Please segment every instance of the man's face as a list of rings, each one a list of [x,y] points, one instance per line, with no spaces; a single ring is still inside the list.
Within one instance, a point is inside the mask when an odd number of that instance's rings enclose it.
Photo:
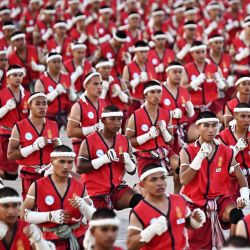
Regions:
[[[81,19],[83,20],[79,20],[76,22],[76,26],[80,28],[80,29],[84,29],[85,27],[85,20]]]
[[[245,95],[249,95],[250,93],[250,81],[244,81],[240,83],[237,88],[240,93],[240,94]]]
[[[138,60],[142,63],[146,62],[148,54],[148,52],[146,51],[138,51],[135,53]]]
[[[65,36],[67,31],[65,27],[57,27],[55,30],[56,35],[59,37],[64,37]]]
[[[112,14],[110,12],[106,12],[102,14],[101,15],[102,19],[106,21],[109,20],[110,20]]]
[[[198,49],[200,50],[193,51],[192,54],[194,61],[194,62],[199,63],[203,63],[205,62],[206,54],[206,50],[204,49]]]
[[[107,118],[103,118],[102,121],[106,130],[112,133],[117,133],[121,129],[122,121],[122,117],[105,117]]]
[[[33,116],[34,115],[36,117],[41,118],[45,117],[47,112],[48,106],[47,101],[45,97],[38,97],[34,99],[33,99],[29,105],[29,108]]]
[[[168,77],[171,83],[178,85],[180,83],[182,76],[182,70],[180,69],[173,69],[168,72]]]
[[[103,80],[104,79],[108,79],[109,76],[111,71],[111,67],[109,66],[102,66],[104,67],[100,67],[98,70],[98,71],[101,75]]]
[[[79,49],[81,48],[77,49],[74,49],[73,52],[73,58],[77,59],[78,60],[83,60],[84,59],[86,54],[86,50],[83,48]]]
[[[56,15],[52,14],[44,14],[44,20],[49,23],[53,22],[54,20],[54,16]]]
[[[14,47],[16,47],[18,49],[24,49],[26,47],[26,43],[25,38],[17,38],[19,39],[15,39],[13,42]]]
[[[156,24],[160,24],[158,25],[163,24],[164,20],[164,15],[156,15],[154,18],[154,23]]]
[[[222,41],[215,41],[210,44],[212,45],[210,45],[212,50],[217,53],[222,53],[223,51],[224,42]]]
[[[38,2],[34,2],[30,4],[32,10],[34,11],[38,11],[40,8],[40,3]]]
[[[250,125],[250,113],[248,112],[238,112],[240,113],[235,113],[234,116],[238,126],[241,128],[248,129],[248,128]]]
[[[0,54],[0,69],[2,69],[2,70],[7,68],[8,64],[8,62],[6,54]]]
[[[128,19],[128,22],[129,26],[134,27],[139,27],[140,19],[139,17],[132,17]]]
[[[206,142],[212,142],[214,139],[217,133],[218,127],[218,123],[216,122],[205,122],[198,125],[199,130],[201,139]]]
[[[65,178],[69,176],[71,170],[72,170],[74,162],[74,158],[70,157],[58,157],[52,160],[52,162],[53,170],[54,174],[62,178]]]
[[[100,77],[98,76],[94,76],[96,77],[92,77],[92,78],[86,85],[86,89],[89,95],[95,98],[101,97],[100,96],[102,92],[102,81]]]
[[[185,29],[185,31],[187,38],[192,39],[194,38],[196,30],[195,28],[187,28],[189,29]]]
[[[220,13],[220,10],[218,9],[213,9],[209,11],[209,16],[213,19],[218,17]]]
[[[54,59],[48,62],[48,67],[50,71],[56,74],[58,74],[61,70],[62,64],[62,60],[58,58],[59,59]]]
[[[22,81],[24,76],[23,73],[15,73],[10,75],[9,75],[7,79],[8,79],[8,83],[10,86],[17,87],[21,85]]]
[[[94,236],[96,244],[97,245],[102,248],[99,249],[112,249],[118,234],[118,226],[108,225],[106,226],[101,226],[95,227],[90,231],[92,231],[92,235]]]
[[[14,225],[16,222],[18,218],[20,209],[20,203],[13,203],[9,202],[11,203],[0,204],[0,220],[7,224],[8,225]]]
[[[145,96],[145,100],[150,104],[154,105],[158,105],[161,99],[162,93],[162,91],[160,90],[150,90],[152,91],[148,91]]]
[[[152,174],[147,177],[146,178],[142,183],[143,188],[145,189],[147,194],[154,196],[161,196],[165,194],[167,184],[166,181],[167,175],[161,172],[157,172],[157,173]]]
[[[166,39],[162,38],[160,39],[156,39],[155,42],[155,47],[160,48],[165,48],[166,44]]]
[[[9,13],[5,13],[1,15],[0,14],[0,19],[2,22],[3,23],[9,21],[11,21],[11,15]]]
[[[7,39],[10,39],[15,29],[8,28],[8,29],[3,30],[4,37]]]

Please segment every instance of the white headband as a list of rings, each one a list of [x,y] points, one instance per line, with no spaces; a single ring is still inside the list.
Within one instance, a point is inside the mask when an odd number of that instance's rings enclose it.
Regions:
[[[80,20],[82,20],[86,19],[86,16],[84,15],[80,15],[78,16],[73,18],[73,21],[74,23]]]
[[[10,196],[8,197],[0,198],[0,204],[13,203],[20,203],[22,202],[22,198],[18,196]]]
[[[37,93],[29,97],[28,102],[29,105],[30,103],[33,99],[34,99],[38,97],[44,97],[47,101],[47,96],[43,93]]]
[[[101,114],[101,118],[112,117],[123,117],[123,112],[122,111],[119,111],[115,112],[104,112]]]
[[[216,122],[219,123],[219,119],[217,118],[204,118],[197,120],[195,124],[198,125],[202,123],[212,122]]]
[[[221,7],[219,4],[211,4],[206,7],[208,11],[215,9],[219,9],[220,11]]]
[[[245,112],[250,112],[250,108],[246,108],[245,106],[245,108],[243,107],[241,108],[234,108],[234,113]]]
[[[155,16],[161,15],[165,15],[164,11],[163,10],[160,10],[152,12],[152,14],[150,14],[154,17]]]
[[[79,1],[80,0],[72,0],[68,1],[68,3],[69,5],[77,3],[78,5]]]
[[[25,38],[25,34],[23,33],[19,33],[21,34],[17,34],[11,37],[11,41],[13,41],[20,38]]]
[[[15,69],[11,69],[7,71],[6,75],[7,77],[12,74],[21,73],[24,75],[24,71],[23,68],[19,68]]]
[[[142,46],[138,47],[134,47],[133,52],[137,52],[140,51],[138,52],[143,51],[149,51],[150,50],[148,46]]]
[[[7,50],[0,50],[0,55],[7,54]]]
[[[241,1],[237,0],[232,0],[227,2],[229,2],[229,6],[230,5],[234,3],[239,3]]]
[[[2,30],[11,29],[15,29],[15,25],[11,24],[7,25],[2,26]]]
[[[126,38],[122,38],[118,37],[115,33],[113,36],[115,39],[116,40],[120,42],[127,42],[127,36]]]
[[[86,49],[87,48],[85,44],[75,44],[71,43],[71,50],[80,49]]]
[[[248,22],[244,22],[242,25],[243,28],[245,28],[249,26],[250,26],[250,21],[246,21]]]
[[[197,13],[197,9],[188,9],[190,10],[186,10],[184,13],[185,15],[192,14],[196,14]]]
[[[43,10],[43,13],[48,14],[55,14],[57,12],[54,10]]]
[[[167,39],[167,35],[165,34],[156,34],[158,35],[153,35],[152,38],[153,40],[162,39]]]
[[[41,0],[30,0],[29,4],[30,3],[34,3],[39,2],[40,4]]]
[[[130,14],[128,17],[129,19],[132,18],[136,17],[140,18],[140,15],[137,13],[132,13],[134,14]]]
[[[94,77],[97,76],[101,77],[100,73],[99,73],[95,71],[96,72],[93,72],[85,78],[84,83],[83,81],[84,88],[85,86],[89,80],[90,80]]]
[[[239,78],[235,83],[235,87],[236,86],[243,82],[244,81],[250,81],[250,77],[243,77]]]
[[[154,86],[150,86],[144,89],[143,93],[144,95],[148,92],[154,90],[161,90],[162,92],[162,87],[158,85],[152,85]]]
[[[101,14],[105,13],[109,13],[112,14],[113,12],[112,8],[102,8],[104,9],[100,9],[99,12]]]
[[[187,24],[182,27],[185,29],[193,28],[196,29],[197,28],[197,24],[194,24],[190,23],[192,24]]]
[[[167,174],[166,168],[165,170],[163,167],[156,167],[158,168],[154,168],[147,171],[140,176],[140,181],[142,181],[150,175],[158,172],[164,172],[162,173]]]
[[[207,48],[207,46],[205,45],[197,45],[199,46],[194,46],[189,49],[190,52],[193,52],[199,50],[206,50]]]
[[[89,225],[90,229],[91,228],[98,226],[104,226],[108,225],[117,226],[117,228],[120,224],[120,220],[117,218],[108,218],[106,219],[100,219],[94,220],[90,220]]]
[[[11,10],[9,9],[5,9],[0,11],[0,15],[5,14],[11,14]]]
[[[61,27],[66,28],[66,23],[64,22],[57,22],[59,23],[55,23],[53,27],[55,29]]]
[[[47,56],[46,61],[46,63],[50,62],[51,60],[58,59],[62,60],[62,56],[58,54],[54,54],[56,55]]]
[[[180,65],[170,65],[172,66],[168,66],[165,71],[168,72],[171,70],[177,69],[184,70],[184,67]]]
[[[218,37],[213,37],[208,40],[208,44],[216,41],[224,41],[224,38],[221,36],[216,36]]]
[[[77,155],[73,152],[51,152],[50,155],[51,158],[58,157],[66,157],[75,158],[76,156]]]
[[[185,11],[185,7],[179,7],[175,9],[174,10],[174,14],[181,12],[184,12]]]
[[[104,62],[100,62],[95,65],[95,67],[96,69],[107,66],[111,67],[112,66],[110,62],[108,61],[102,61]]]

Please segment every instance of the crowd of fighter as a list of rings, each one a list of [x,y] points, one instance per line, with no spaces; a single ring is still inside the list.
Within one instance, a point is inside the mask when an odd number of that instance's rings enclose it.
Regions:
[[[250,217],[241,211],[249,204],[248,182],[250,173],[249,133],[250,115],[250,2],[235,0],[221,1],[169,0],[125,0],[121,1],[103,0],[25,0],[2,0],[0,4],[0,174],[2,180],[0,192],[0,249],[74,250],[83,249],[121,249],[114,246],[120,222],[113,211],[131,208],[126,244],[128,249],[220,249],[226,244],[222,229],[230,229],[230,234],[239,245],[250,246]],[[14,188],[4,186],[4,180],[16,180],[19,174],[22,184],[22,199]],[[132,189],[123,180],[125,172],[138,175],[140,180]],[[166,194],[166,175],[173,176],[175,194]],[[62,144],[59,131],[65,130],[72,143],[72,149]]]

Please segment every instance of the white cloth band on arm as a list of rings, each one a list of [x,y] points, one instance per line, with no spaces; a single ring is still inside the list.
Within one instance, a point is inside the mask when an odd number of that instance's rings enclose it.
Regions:
[[[193,168],[192,169],[197,171],[201,168],[201,164],[203,160],[200,155],[199,153],[198,153],[189,166],[191,167],[189,168]]]
[[[57,90],[55,88],[53,91],[47,94],[47,96],[46,96],[48,101],[53,102],[55,99],[59,94]]]
[[[105,164],[110,163],[110,161],[107,155],[105,153],[104,155],[98,158],[92,160],[91,163],[94,169],[98,169]]]
[[[26,209],[25,210],[24,220],[27,222],[35,224],[39,224],[44,223],[50,221],[50,212],[39,212],[33,211]]]
[[[7,107],[5,106],[4,106],[0,108],[0,118],[3,118],[9,111]]]
[[[149,133],[145,133],[145,134],[138,136],[136,139],[139,145],[141,145],[145,143],[146,142],[152,138],[150,137]]]
[[[84,136],[86,136],[90,134],[95,132],[95,126],[93,125],[94,126],[82,127],[82,132]]]
[[[30,146],[27,146],[23,148],[20,149],[20,151],[21,155],[25,158],[32,154],[34,151],[35,153],[35,148],[34,150],[33,145],[28,145]]]

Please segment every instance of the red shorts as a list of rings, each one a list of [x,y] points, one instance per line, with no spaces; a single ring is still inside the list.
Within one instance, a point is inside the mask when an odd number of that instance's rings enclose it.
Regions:
[[[138,152],[140,153],[136,153],[136,157],[138,169],[138,175],[141,176],[143,170],[146,165],[153,163],[161,165],[159,159],[155,158],[152,157],[154,156],[150,156],[150,153],[146,152],[145,151],[145,156],[143,152]],[[170,146],[166,149],[168,150],[168,154],[167,156],[169,160],[175,153]],[[168,167],[170,167],[169,165]]]
[[[22,181],[22,196],[24,201],[25,199],[27,194],[30,187],[32,183],[39,179],[43,177],[43,175],[38,173],[36,173],[34,172],[34,168],[30,167],[22,166],[21,170],[20,171],[20,177]]]
[[[70,248],[69,241],[67,240],[51,240],[51,242],[53,242],[55,244],[56,248],[56,250],[66,250],[70,249],[69,246]],[[83,244],[84,236],[83,237],[77,238],[78,243],[80,247],[80,250],[81,250],[85,249],[83,248]]]
[[[123,196],[124,192],[125,194],[128,190],[132,190],[131,189],[130,187],[126,185],[121,183],[119,186],[115,187],[113,191],[109,194],[105,195],[94,196],[90,196],[91,200],[93,201],[95,209],[96,208],[101,208],[105,207],[106,208],[119,210],[117,206],[117,204],[118,200]]]
[[[211,220],[208,218],[206,218],[206,221],[201,228],[193,230],[193,229],[188,230],[188,237],[189,249],[192,250],[201,250],[199,249],[206,250],[211,250],[212,248]],[[229,229],[231,224],[227,223],[223,223],[222,218],[225,208],[230,205],[234,204],[230,196],[222,196],[217,200],[218,210],[218,217],[220,221],[221,225],[223,229]],[[195,205],[195,204],[188,203],[189,208],[192,210],[196,209],[194,208],[199,208],[203,210],[204,212],[204,207],[200,207]]]
[[[0,169],[6,172],[17,172],[18,170],[18,165],[15,160],[8,160],[7,157],[7,151],[10,135],[0,135]]]

